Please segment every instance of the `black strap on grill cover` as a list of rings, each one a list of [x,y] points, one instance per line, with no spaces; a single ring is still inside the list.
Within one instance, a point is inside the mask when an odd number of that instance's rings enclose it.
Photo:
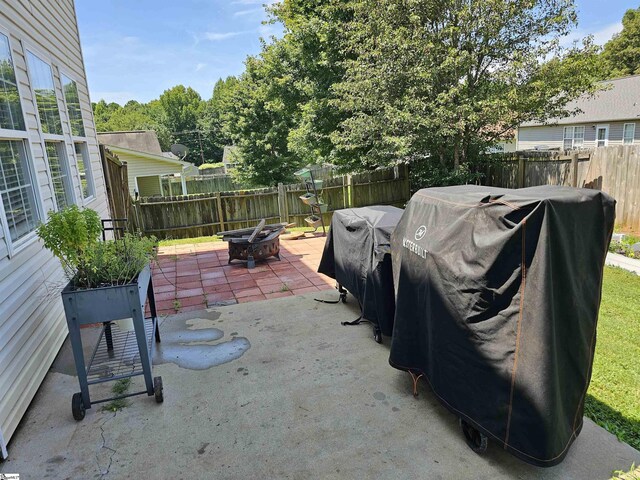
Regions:
[[[319,266],[318,271],[334,279],[358,299],[362,307],[363,317],[378,326],[384,335],[390,336],[392,332],[395,305],[390,250],[391,235],[404,210],[390,206],[371,206],[369,207],[346,209],[335,211],[332,218],[331,226]]]
[[[389,364],[399,369],[424,375],[442,404],[527,463],[551,467],[562,460],[581,429],[585,395],[591,375],[604,262],[615,220],[615,201],[605,193],[593,190],[546,186],[513,190],[479,186],[459,186],[419,190],[410,201],[392,239],[393,265],[397,304]]]

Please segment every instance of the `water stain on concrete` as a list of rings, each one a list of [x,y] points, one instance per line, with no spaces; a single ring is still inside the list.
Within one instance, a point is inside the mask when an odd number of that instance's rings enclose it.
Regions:
[[[249,340],[244,337],[234,336],[231,340],[219,342],[224,336],[224,332],[217,328],[212,328],[214,321],[200,318],[185,321],[181,320],[167,320],[161,326],[160,330],[162,342],[155,345],[153,364],[173,363],[182,368],[194,370],[204,370],[233,361],[241,357],[251,346]]]
[[[375,392],[374,394],[373,392],[373,397],[377,400],[378,400],[382,401],[386,399],[386,395],[384,393],[380,392]]]

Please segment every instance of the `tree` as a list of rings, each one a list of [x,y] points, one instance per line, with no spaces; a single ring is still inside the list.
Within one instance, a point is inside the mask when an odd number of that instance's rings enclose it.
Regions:
[[[246,61],[246,69],[233,93],[229,108],[223,115],[225,130],[233,140],[238,149],[240,166],[237,170],[238,177],[241,182],[253,185],[272,185],[291,178],[294,171],[299,168],[301,161],[288,149],[288,135],[297,122],[299,114],[299,104],[302,98],[288,67],[287,45],[283,42],[276,42],[270,45],[265,45],[260,57],[249,57]]]
[[[609,78],[636,74],[640,74],[640,8],[627,10],[622,19],[623,29],[604,45],[603,58],[607,62]]]
[[[345,79],[333,87],[339,95],[336,103],[347,117],[332,136],[340,151],[340,161],[351,168],[375,168],[402,159],[416,159],[424,163],[437,162],[438,167],[455,170],[481,153],[521,122],[567,116],[566,104],[581,95],[593,93],[596,89],[594,82],[600,75],[596,57],[597,49],[588,39],[566,50],[559,47],[559,39],[577,23],[572,0],[412,0],[358,0],[354,4],[354,18],[350,25]]]
[[[214,86],[212,97],[203,107],[200,117],[197,124],[199,129],[213,143],[212,152],[213,156],[209,161],[217,162],[221,162],[222,160],[224,146],[232,144],[232,140],[223,128],[223,122],[222,118],[225,111],[229,109],[233,100],[233,93],[238,84],[238,80],[235,76],[230,76],[225,79],[219,79]]]

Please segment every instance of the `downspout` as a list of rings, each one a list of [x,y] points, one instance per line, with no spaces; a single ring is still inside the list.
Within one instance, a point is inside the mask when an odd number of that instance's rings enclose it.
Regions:
[[[5,460],[8,458],[8,454],[6,445],[2,432],[1,428],[0,430],[0,459]]]

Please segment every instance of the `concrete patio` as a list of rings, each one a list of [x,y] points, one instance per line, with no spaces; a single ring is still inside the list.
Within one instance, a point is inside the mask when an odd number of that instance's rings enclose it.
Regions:
[[[132,397],[126,408],[115,413],[92,407],[82,422],[72,420],[71,395],[79,389],[66,344],[9,446],[10,459],[0,466],[0,473],[20,473],[22,478],[72,478],[235,479],[239,478],[342,479],[554,479],[573,480],[608,479],[612,471],[640,463],[640,454],[588,420],[562,465],[542,470],[523,463],[492,444],[484,456],[475,455],[466,445],[455,418],[437,402],[424,383],[420,383],[419,398],[413,398],[411,377],[388,366],[388,346],[374,343],[369,326],[342,327],[339,322],[357,317],[356,301],[332,306],[313,301],[314,297],[335,298],[335,293],[328,291],[194,311],[166,317],[161,325],[162,341],[153,375],[163,375],[165,402],[157,405],[151,396]],[[234,342],[243,342],[248,347],[228,357],[219,355]],[[187,341],[185,335],[197,336],[197,341]],[[85,329],[84,335],[91,335],[93,329]],[[210,364],[197,363],[204,357]]]

